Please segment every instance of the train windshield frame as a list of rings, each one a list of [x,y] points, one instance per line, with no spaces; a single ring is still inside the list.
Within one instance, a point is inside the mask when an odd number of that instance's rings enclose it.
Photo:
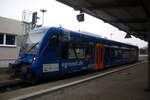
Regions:
[[[47,30],[48,29],[37,29],[39,30],[34,30],[30,31],[27,35],[24,43],[22,43],[22,45],[20,49],[20,54],[33,54],[33,55],[37,54],[37,51],[39,47],[40,42],[42,39]]]

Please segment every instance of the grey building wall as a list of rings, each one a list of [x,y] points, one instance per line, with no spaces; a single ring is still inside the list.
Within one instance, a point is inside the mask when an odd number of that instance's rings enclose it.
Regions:
[[[7,33],[15,34],[20,35],[22,35],[24,30],[23,31],[23,27],[21,26],[23,26],[21,22],[21,21],[16,20],[12,19],[4,18],[5,17],[0,17],[0,32]]]
[[[24,31],[24,28],[22,23],[20,23],[22,22],[17,20],[5,18],[4,17],[0,17],[0,34],[6,34],[17,35],[15,36],[19,35],[23,35]],[[13,46],[2,46],[1,44],[0,49],[0,68],[3,67],[8,67],[9,62],[10,63],[12,63],[16,60],[14,59],[17,59],[19,52],[19,47],[17,45]]]

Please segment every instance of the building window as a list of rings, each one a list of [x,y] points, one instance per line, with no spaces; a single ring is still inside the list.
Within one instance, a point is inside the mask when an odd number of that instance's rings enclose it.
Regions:
[[[3,36],[4,38],[3,34],[0,34],[0,44],[3,44],[4,39]]]
[[[13,35],[6,35],[6,45],[15,45],[15,36]]]
[[[11,35],[2,33],[0,33],[0,46],[15,46],[16,45],[15,40],[16,35],[15,37],[15,35]]]

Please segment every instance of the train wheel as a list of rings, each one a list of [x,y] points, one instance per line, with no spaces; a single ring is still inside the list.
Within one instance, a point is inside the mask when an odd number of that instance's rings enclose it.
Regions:
[[[25,80],[29,81],[30,83],[34,84],[38,82],[38,77],[33,73],[28,72],[25,76]]]

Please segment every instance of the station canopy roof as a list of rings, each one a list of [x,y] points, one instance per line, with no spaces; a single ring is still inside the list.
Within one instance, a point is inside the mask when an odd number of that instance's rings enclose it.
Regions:
[[[148,24],[147,24],[150,12],[150,0],[57,0],[57,1],[67,5],[75,9],[76,10],[82,11],[99,19],[103,20],[103,21],[112,25],[118,28],[119,29],[131,34],[132,35],[143,40],[147,41],[147,28]]]

